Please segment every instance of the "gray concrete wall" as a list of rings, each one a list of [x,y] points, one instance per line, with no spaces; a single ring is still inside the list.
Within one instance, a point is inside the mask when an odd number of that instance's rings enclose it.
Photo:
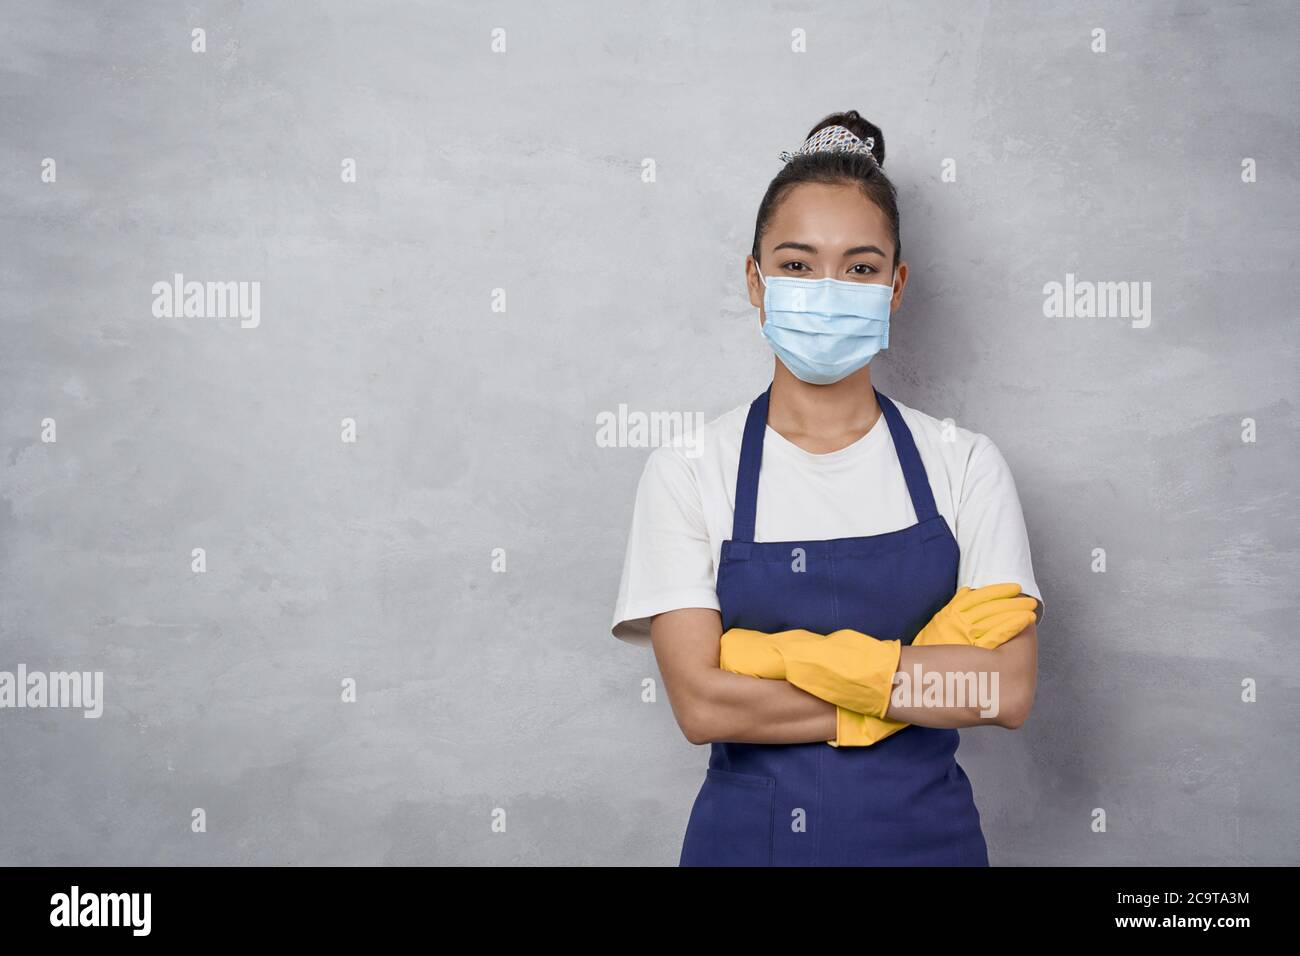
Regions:
[[[0,710],[0,863],[673,864],[708,754],[677,731],[663,689],[644,703],[642,681],[659,679],[653,656],[608,635],[635,484],[649,449],[600,445],[596,418],[618,410],[722,413],[761,391],[772,364],[741,283],[758,201],[784,150],[825,113],[854,107],[884,128],[912,280],[876,378],[886,394],[994,438],[1015,471],[1046,603],[1036,709],[1024,729],[964,731],[962,748],[996,864],[1297,864],[1297,391],[1297,20],[1293,5],[920,3],[243,4],[5,4],[0,21],[0,670],[103,672],[103,716],[56,708]],[[234,315],[156,317],[153,285],[179,273],[192,280],[261,283],[256,327]],[[1047,318],[1043,287],[1077,281],[1150,283],[1149,317]]]

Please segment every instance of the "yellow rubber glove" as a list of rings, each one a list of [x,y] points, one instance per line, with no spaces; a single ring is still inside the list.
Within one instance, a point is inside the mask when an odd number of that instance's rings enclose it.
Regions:
[[[887,710],[890,692],[901,652],[901,642],[897,640],[879,640],[850,629],[842,629],[823,636],[804,630],[785,631],[772,635],[741,629],[731,629],[723,635],[719,666],[738,673],[774,678],[784,677],[787,681],[822,699],[862,714],[879,717]]]
[[[945,644],[965,644],[992,650],[1014,637],[1036,620],[1036,598],[1022,595],[1019,584],[1005,583],[974,589],[962,587],[912,641],[912,646],[933,646]],[[861,714],[837,705],[837,737],[832,746],[869,746],[910,724],[904,722]]]
[[[781,646],[788,682],[822,699],[867,716],[883,717],[889,706],[894,676],[898,669],[902,645],[900,640],[880,640],[850,629],[840,629],[827,635],[820,641],[796,641]]]
[[[750,629],[734,628],[722,634],[720,649],[720,667],[737,674],[768,679],[784,680],[786,675],[782,646],[800,641],[819,641],[824,639],[822,635],[804,629],[793,629],[770,634]]]
[[[786,662],[781,648],[803,641],[824,641],[826,637],[807,630],[797,629],[769,634],[753,630],[734,628],[721,635],[720,667],[734,673],[768,679],[786,680]],[[835,739],[827,742],[834,746],[869,746],[906,727],[908,723],[863,714],[837,704],[837,734]]]
[[[837,737],[827,742],[833,747],[848,746],[870,746],[910,725],[908,722],[862,714],[837,705]]]
[[[1037,599],[1022,593],[1018,583],[1002,583],[974,589],[967,587],[959,589],[949,603],[932,618],[912,641],[912,646],[965,645],[994,649],[1017,635],[1036,620]]]

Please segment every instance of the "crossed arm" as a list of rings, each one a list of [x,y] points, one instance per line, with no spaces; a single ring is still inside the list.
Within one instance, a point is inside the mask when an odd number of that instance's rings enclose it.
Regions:
[[[823,742],[836,737],[837,707],[783,680],[762,680],[720,668],[721,618],[716,609],[688,608],[661,613],[651,620],[651,640],[674,716],[687,739],[695,744],[728,741],[771,744]],[[996,649],[957,645],[902,647],[898,669],[911,677],[919,664],[923,673],[974,672],[980,680],[997,680],[999,706],[996,715],[982,716],[979,704],[951,706],[954,702],[945,699],[944,706],[898,706],[892,699],[885,718],[922,726],[948,728],[993,725],[1014,729],[1022,725],[1032,707],[1036,684],[1036,626],[1032,624]]]

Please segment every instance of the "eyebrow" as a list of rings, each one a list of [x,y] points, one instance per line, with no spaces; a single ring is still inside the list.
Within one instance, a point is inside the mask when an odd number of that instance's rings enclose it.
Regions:
[[[883,257],[885,253],[879,247],[872,245],[860,245],[845,250],[843,255],[848,256],[871,253],[877,254]],[[794,249],[814,254],[818,251],[816,247],[810,244],[792,241],[788,241],[777,245],[773,251],[778,251],[784,248]]]

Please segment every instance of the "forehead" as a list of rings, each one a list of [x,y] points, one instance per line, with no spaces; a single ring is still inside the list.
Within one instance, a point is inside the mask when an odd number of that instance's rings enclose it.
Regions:
[[[807,242],[818,247],[819,251],[829,251],[861,244],[875,244],[884,249],[892,248],[891,230],[883,211],[863,194],[860,188],[852,184],[803,183],[794,187],[779,204],[769,221],[763,242],[769,249],[783,241]]]

